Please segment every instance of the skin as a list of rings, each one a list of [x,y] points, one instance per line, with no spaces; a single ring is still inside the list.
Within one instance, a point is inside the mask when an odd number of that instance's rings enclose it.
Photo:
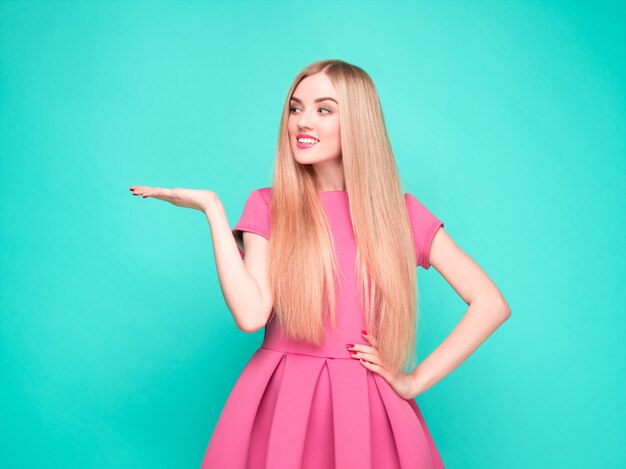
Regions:
[[[340,130],[340,106],[336,91],[330,80],[323,72],[303,78],[294,90],[290,104],[290,117],[288,123],[290,146],[296,160],[302,164],[312,164],[322,190],[344,190]],[[367,343],[361,344],[346,344],[349,356],[358,361],[366,368],[382,376],[402,398],[413,398],[413,379],[411,374],[402,372],[392,374],[383,367],[374,338],[362,333]],[[296,135],[303,132],[320,140],[310,149],[298,149]],[[314,100],[324,97],[329,97],[335,99],[318,102]],[[350,351],[357,352],[352,355]]]
[[[397,394],[405,399],[411,399],[424,392],[453,371],[479,347],[492,333],[510,317],[511,311],[501,292],[480,266],[459,247],[442,226],[433,237],[429,257],[430,264],[450,285],[468,306],[464,316],[446,339],[410,373],[391,373],[382,365],[375,338],[363,333],[364,344],[346,344],[348,355],[387,381]],[[254,332],[265,326],[271,312],[273,300],[267,276],[268,241],[262,236],[248,232],[243,233],[245,260],[241,260],[222,203],[213,191],[177,188],[171,189],[146,186],[131,186],[132,194],[166,201],[176,206],[195,209],[205,213],[211,228],[214,250],[220,283],[225,298],[239,328],[247,332]],[[338,101],[334,87],[326,75],[319,73],[305,78],[298,85],[291,96],[299,98],[300,102],[292,101],[288,123],[289,140],[294,157],[299,163],[312,165],[322,190],[345,190],[341,158],[339,115],[339,104],[332,101],[315,102],[316,98],[331,97]],[[320,139],[316,145],[308,149],[297,148],[295,135],[305,133]]]
[[[295,159],[302,164],[312,165],[322,191],[329,190],[345,190],[344,183],[340,134],[340,117],[338,99],[335,89],[329,78],[323,72],[303,78],[292,94],[288,124],[288,130],[290,146]],[[305,149],[298,149],[296,135],[302,133],[311,135],[320,141],[312,147]],[[335,99],[316,103],[315,99],[329,97]]]

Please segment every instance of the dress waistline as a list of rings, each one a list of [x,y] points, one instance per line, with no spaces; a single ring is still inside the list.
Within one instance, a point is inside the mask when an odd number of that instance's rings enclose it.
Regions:
[[[350,352],[346,347],[346,343],[354,343],[347,341],[345,342],[337,340],[329,341],[323,343],[319,346],[304,342],[292,340],[284,337],[274,331],[266,331],[265,336],[261,347],[272,350],[282,352],[308,355],[327,358],[340,358],[353,360],[349,352]]]

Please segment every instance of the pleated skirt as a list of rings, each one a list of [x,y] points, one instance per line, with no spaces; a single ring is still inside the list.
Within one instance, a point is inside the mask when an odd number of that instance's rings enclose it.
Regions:
[[[365,368],[359,361],[352,358],[322,357],[272,349],[262,346],[253,355],[242,371],[227,400],[212,434],[200,469],[443,469],[444,465],[421,413],[414,399],[402,399],[381,376]]]

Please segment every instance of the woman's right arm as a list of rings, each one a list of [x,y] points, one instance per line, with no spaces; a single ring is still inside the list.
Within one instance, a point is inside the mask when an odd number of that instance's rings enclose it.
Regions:
[[[252,333],[265,326],[271,312],[273,304],[267,276],[267,248],[269,244],[268,240],[254,233],[244,232],[243,237],[245,252],[245,262],[241,257],[223,206],[218,197],[207,204],[204,211],[209,223],[212,235],[214,255],[221,289],[226,302],[239,329],[246,332]]]

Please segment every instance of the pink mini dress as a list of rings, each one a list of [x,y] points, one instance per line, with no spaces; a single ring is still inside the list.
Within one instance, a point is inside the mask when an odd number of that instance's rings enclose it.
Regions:
[[[365,327],[365,317],[358,303],[358,295],[354,265],[356,257],[356,245],[350,217],[347,191],[327,191],[318,193],[330,224],[339,266],[343,274],[341,294],[337,302],[337,326],[334,335],[327,320],[326,338],[320,347],[283,338],[270,319],[265,327],[263,344],[251,357],[234,385],[217,422],[205,453],[201,469],[443,469],[444,465],[421,413],[414,399],[402,399],[380,375],[367,369],[357,360],[350,357],[345,343],[368,344],[360,333]],[[429,252],[432,239],[443,223],[409,192],[404,195],[411,226],[416,253],[416,265],[429,270]],[[271,187],[254,190],[250,193],[241,216],[233,231],[243,259],[241,236],[244,230],[269,238],[270,229]]]

